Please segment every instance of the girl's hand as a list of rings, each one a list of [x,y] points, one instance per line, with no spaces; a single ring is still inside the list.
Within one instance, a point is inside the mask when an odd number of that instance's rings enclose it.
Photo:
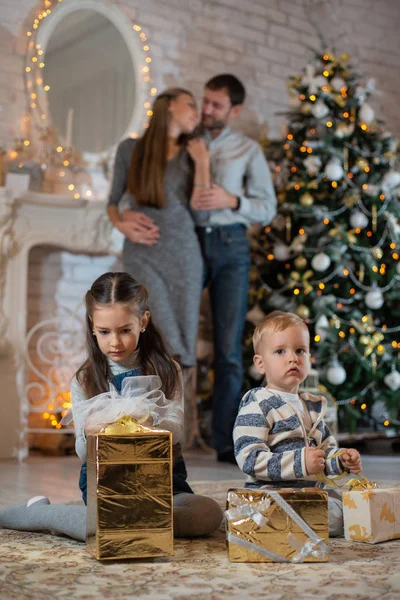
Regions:
[[[339,459],[344,468],[351,473],[358,474],[361,470],[361,457],[358,451],[354,449],[346,449],[345,453],[339,456]]]
[[[194,162],[209,162],[209,153],[207,148],[203,139],[197,138],[189,141],[187,145],[187,150]]]
[[[324,472],[325,465],[325,452],[319,448],[313,447],[305,447],[305,461],[307,473],[309,475],[316,475]]]

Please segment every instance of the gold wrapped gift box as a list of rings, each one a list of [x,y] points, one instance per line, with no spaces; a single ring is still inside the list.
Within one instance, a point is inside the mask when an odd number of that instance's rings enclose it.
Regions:
[[[123,418],[96,434],[87,436],[87,479],[88,485],[87,508],[87,550],[99,560],[109,559],[144,558],[171,555],[173,551],[172,449],[172,434],[167,431],[139,425],[129,418]]]
[[[278,561],[313,562],[327,562],[328,558],[325,545],[329,538],[327,492],[321,489],[307,488],[298,490],[290,489],[275,490],[279,495],[306,523],[322,542],[320,546],[316,545],[296,522],[272,499],[267,490],[257,489],[233,489],[228,491],[227,504],[227,535],[228,557],[231,562],[274,562]],[[308,543],[310,549],[315,548],[316,552],[307,552]]]
[[[392,488],[390,489],[371,489],[347,491],[343,492],[343,507],[345,534],[346,541],[354,541],[366,542],[372,544],[384,541],[400,538],[400,488]]]

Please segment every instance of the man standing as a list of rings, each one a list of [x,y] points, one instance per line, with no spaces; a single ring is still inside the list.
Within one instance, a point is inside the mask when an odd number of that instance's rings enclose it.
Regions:
[[[276,198],[267,162],[259,145],[248,137],[229,128],[230,123],[240,114],[245,97],[244,85],[234,76],[227,73],[212,78],[205,86],[202,113],[202,122],[204,137],[210,156],[212,187],[196,186],[191,204],[205,263],[205,285],[209,286],[214,335],[215,375],[213,399],[213,424],[214,444],[219,462],[235,462],[232,438],[232,432],[241,396],[243,372],[242,357],[242,338],[248,303],[248,286],[250,262],[249,245],[245,230],[254,222],[269,224],[276,214]]]

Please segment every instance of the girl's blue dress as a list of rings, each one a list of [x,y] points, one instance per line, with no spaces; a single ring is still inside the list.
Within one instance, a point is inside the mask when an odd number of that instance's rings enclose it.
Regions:
[[[173,448],[174,452],[173,477],[173,494],[175,495],[181,493],[193,493],[193,492],[186,480],[187,478],[187,472],[184,460],[181,453],[180,444],[176,444]],[[139,376],[141,372],[140,368],[136,368],[120,374],[115,375],[111,380],[117,391],[121,392],[122,383],[125,377]],[[87,503],[87,464],[86,461],[82,463],[79,480],[79,487],[82,493],[82,497],[86,506]]]

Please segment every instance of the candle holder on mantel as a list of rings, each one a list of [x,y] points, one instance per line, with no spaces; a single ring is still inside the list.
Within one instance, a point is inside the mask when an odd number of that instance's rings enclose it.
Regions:
[[[91,187],[91,178],[89,173],[85,170],[86,164],[82,157],[81,152],[72,147],[64,147],[55,144],[56,136],[50,128],[46,128],[41,134],[42,150],[42,166],[45,174],[42,187],[42,191],[55,194],[71,196],[77,199],[82,196],[82,189],[87,189]]]

